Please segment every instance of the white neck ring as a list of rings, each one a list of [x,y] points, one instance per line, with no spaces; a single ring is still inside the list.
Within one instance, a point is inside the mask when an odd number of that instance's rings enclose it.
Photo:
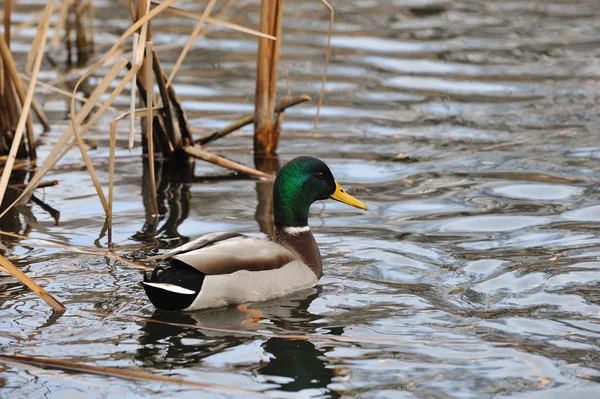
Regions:
[[[311,231],[310,230],[309,226],[303,226],[301,227],[284,227],[284,232],[290,235],[295,235],[309,231]]]

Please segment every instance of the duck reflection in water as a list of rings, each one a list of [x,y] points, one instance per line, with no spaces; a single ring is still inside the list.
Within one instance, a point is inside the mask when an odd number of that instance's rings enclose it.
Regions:
[[[267,338],[261,345],[263,353],[259,356],[241,359],[236,349],[265,338],[258,331],[270,330],[280,334],[313,334],[314,330],[299,330],[299,326],[311,326],[322,317],[308,312],[309,305],[320,295],[320,286],[273,301],[251,305],[262,310],[264,317],[261,323],[243,323],[248,316],[234,307],[209,309],[195,312],[168,312],[156,310],[151,318],[160,322],[144,322],[139,340],[140,347],[136,352],[136,359],[144,364],[160,369],[171,369],[175,367],[208,367],[213,371],[221,371],[231,372],[232,367],[241,367],[259,376],[258,380],[278,384],[278,390],[294,392],[310,389],[318,391],[318,397],[338,398],[339,394],[327,388],[336,372],[328,363],[324,355],[325,350],[317,348],[313,343],[307,340],[287,340],[279,338]],[[342,328],[330,329],[330,333],[338,335],[342,333]],[[208,327],[208,329],[193,328],[195,326]],[[235,333],[240,330],[249,334]],[[252,331],[257,331],[253,336]]]

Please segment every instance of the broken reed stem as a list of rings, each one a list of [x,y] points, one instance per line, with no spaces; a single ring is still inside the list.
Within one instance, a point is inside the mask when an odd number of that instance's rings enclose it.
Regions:
[[[50,14],[53,8],[54,0],[49,0],[46,5],[45,12],[38,30],[41,32],[41,39],[36,53],[34,69],[32,75],[32,81],[29,86],[23,103],[19,120],[13,139],[8,158],[6,162],[5,168],[0,179],[0,203],[2,203],[16,157],[20,142],[22,138],[26,122],[33,98],[35,86],[41,66],[50,20]]]
[[[175,130],[170,104],[169,98],[164,77],[164,73],[162,68],[156,51],[154,47],[152,47],[152,67],[154,71],[155,79],[157,83],[162,102],[162,107],[160,112],[165,125],[166,134],[168,135],[168,153],[164,155],[171,157],[175,148],[181,148],[181,139]]]
[[[136,94],[137,88],[136,79],[132,79],[131,83],[130,96],[130,110],[129,131],[128,148],[130,153],[134,146],[135,132],[135,116]],[[136,31],[133,35],[132,54],[133,62],[135,62],[137,52],[137,48],[139,40],[139,35]],[[135,11],[133,8],[133,3],[130,1],[129,3],[131,8],[132,18],[135,18]],[[131,61],[127,63],[127,67],[131,72],[132,66]]]
[[[147,141],[149,160],[150,184],[151,193],[154,216],[156,219],[158,216],[158,207],[157,196],[154,161],[154,149],[153,126],[153,98],[154,90],[153,73],[152,50],[153,46],[152,41],[146,42],[145,71],[146,99],[146,106],[147,110],[146,121],[146,127]]]
[[[114,377],[124,379],[142,380],[152,382],[170,383],[174,384],[190,386],[221,394],[249,396],[256,397],[271,397],[259,392],[207,383],[187,380],[180,378],[148,373],[141,371],[129,370],[121,368],[115,368],[91,365],[64,360],[29,356],[13,355],[8,355],[0,354],[0,361],[7,360],[8,362],[12,361],[51,367],[83,373]]]
[[[237,120],[225,127],[214,131],[194,141],[194,145],[204,145],[221,138],[241,128],[254,122],[255,119],[255,115],[248,115]],[[282,99],[275,109],[275,113],[282,113],[289,107],[311,100],[311,97],[307,95],[302,95],[291,99],[287,98]]]
[[[167,87],[167,92],[175,113],[178,123],[180,133],[183,143],[189,143],[193,142],[193,138],[191,134],[189,126],[185,112],[177,95],[172,85]],[[163,80],[167,76],[163,74]]]
[[[266,179],[274,179],[274,176],[246,166],[233,161],[231,161],[194,146],[187,146],[183,148],[186,153],[194,157],[234,171],[241,173]]]
[[[255,95],[254,154],[271,154],[277,151],[279,129],[277,127],[274,113],[278,66],[283,8],[283,0],[261,0],[260,31],[276,37],[276,41],[274,42],[261,37],[258,44],[257,69]]]
[[[0,255],[0,265],[5,269],[12,275],[24,284],[35,293],[51,307],[56,312],[63,313],[66,309],[63,304],[46,291],[22,272],[4,257]]]

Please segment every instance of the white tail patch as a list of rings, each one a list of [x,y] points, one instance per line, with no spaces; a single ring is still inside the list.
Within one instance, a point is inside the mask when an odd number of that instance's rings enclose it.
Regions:
[[[309,231],[311,231],[310,230],[309,226],[303,226],[301,227],[285,227],[284,229],[285,233],[289,234],[290,235],[294,235]]]
[[[179,294],[190,295],[195,295],[196,293],[195,291],[184,288],[173,284],[167,283],[161,283],[143,282],[143,284],[175,293]]]

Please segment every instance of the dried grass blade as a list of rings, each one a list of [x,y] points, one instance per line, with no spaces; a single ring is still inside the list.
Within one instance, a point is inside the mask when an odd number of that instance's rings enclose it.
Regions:
[[[14,7],[14,0],[5,0],[4,9],[4,13],[3,17],[4,23],[4,36],[5,34],[7,44],[10,45],[11,37],[11,19],[12,11]]]
[[[36,85],[57,93],[65,96],[70,98],[74,95],[70,92],[41,81],[36,81]],[[19,74],[20,78],[29,82],[32,80],[28,76],[23,74]],[[73,96],[78,100],[84,102],[88,100],[88,99],[80,95]],[[107,109],[114,112],[118,112],[120,111],[116,108],[108,105]],[[92,106],[99,108],[105,104],[99,102],[95,102]]]
[[[0,265],[5,269],[12,275],[19,280],[29,288],[35,293],[55,311],[61,313],[65,311],[66,309],[62,303],[61,303],[55,298],[36,283],[28,277],[11,263],[7,259],[0,255]]]
[[[276,37],[263,33],[259,31],[236,24],[220,19],[208,16],[206,19],[206,23],[226,27],[233,30],[252,35],[259,37],[263,37],[272,40],[276,40]],[[204,14],[195,12],[189,11],[174,7],[169,7],[168,10],[174,14],[182,16],[199,20],[200,20]],[[155,4],[161,4],[160,2],[153,0],[152,3]]]
[[[0,355],[0,360],[6,360],[46,366],[79,372],[126,379],[144,380],[151,382],[159,382],[170,383],[195,387],[218,393],[265,397],[271,397],[259,392],[253,391],[219,385],[187,380],[180,378],[148,373],[140,371],[129,370],[121,368],[116,368],[96,366],[64,360],[29,356],[9,355]]]
[[[253,29],[249,28],[236,24],[228,22],[218,18],[208,17],[206,22],[215,25],[217,25],[228,28],[232,30],[237,31],[259,37],[261,37],[276,41],[277,39],[275,36],[269,35]]]
[[[46,41],[48,29],[49,29],[50,15],[52,11],[54,2],[51,0],[46,5],[44,16],[38,30],[41,32],[41,38],[36,55],[34,68],[32,76],[32,82],[29,86],[21,112],[7,161],[4,170],[0,179],[0,203],[2,202],[10,177],[20,142],[22,138],[33,98],[34,91],[44,53],[44,48]]]
[[[206,7],[188,40],[176,62],[175,63],[167,81],[166,85],[167,89],[171,84],[176,74],[184,59],[197,37],[215,5],[217,0],[211,0]]]
[[[328,67],[330,62],[331,46],[332,33],[333,29],[334,17],[334,10],[332,6],[325,0],[319,0],[330,10],[330,15],[328,35],[328,39],[326,52],[326,56],[324,70],[322,81],[321,89],[317,106],[317,115],[316,113],[314,128],[316,129],[318,125],[320,115],[320,111],[324,98]]]

